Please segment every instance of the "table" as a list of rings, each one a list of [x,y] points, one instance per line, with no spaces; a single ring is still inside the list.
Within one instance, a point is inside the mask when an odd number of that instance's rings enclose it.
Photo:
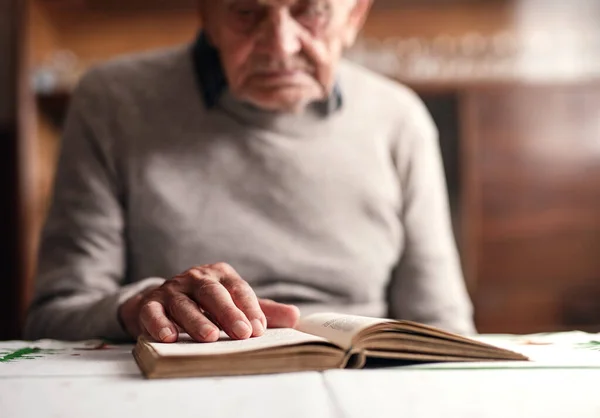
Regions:
[[[365,370],[334,370],[321,373],[313,372],[274,375],[195,379],[147,380],[142,377],[131,355],[132,345],[107,346],[100,342],[64,343],[53,341],[35,342],[40,352],[18,351],[33,344],[25,342],[0,342],[0,359],[12,356],[8,361],[0,361],[0,418],[48,417],[55,418],[145,417],[224,417],[276,418],[315,417],[331,418],[350,417],[478,417],[555,417],[600,418],[600,364],[565,365],[505,368],[501,365],[490,367],[475,364],[463,365],[418,366]]]

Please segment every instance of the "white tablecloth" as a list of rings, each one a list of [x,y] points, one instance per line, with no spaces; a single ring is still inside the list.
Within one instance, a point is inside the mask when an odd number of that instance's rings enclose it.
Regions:
[[[144,380],[131,356],[131,346],[114,346],[98,349],[88,349],[94,345],[79,345],[45,342],[36,345],[46,350],[0,362],[0,418],[59,417],[64,418],[137,417],[152,418],[221,417],[225,418],[252,417],[262,418],[329,417],[465,417],[489,417],[600,418],[600,368],[593,367],[523,368],[438,368],[416,367],[352,371],[344,370],[244,377],[195,379]],[[20,348],[32,345],[24,342],[0,343],[0,359]]]

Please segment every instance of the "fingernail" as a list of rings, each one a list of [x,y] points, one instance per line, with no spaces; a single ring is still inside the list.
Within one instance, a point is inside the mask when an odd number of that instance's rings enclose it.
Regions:
[[[251,334],[251,330],[252,331],[246,323],[240,320],[241,321],[236,321],[232,326],[232,330],[236,337],[239,338],[245,338]]]
[[[260,335],[264,334],[265,330],[265,329],[261,321],[257,319],[253,319],[251,322],[251,323],[253,330],[254,335],[260,336]]]
[[[199,332],[202,337],[202,338],[207,339],[214,333],[215,329],[213,326],[206,324],[204,324],[200,327]]]
[[[167,338],[172,335],[172,331],[170,328],[164,327],[166,328],[162,328],[159,332],[159,338],[161,341],[166,339]]]

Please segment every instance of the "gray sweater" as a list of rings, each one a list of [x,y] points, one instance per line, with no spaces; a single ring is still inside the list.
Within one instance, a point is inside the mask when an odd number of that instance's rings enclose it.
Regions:
[[[422,103],[412,91],[346,61],[341,65],[339,79],[344,98],[343,107],[327,117],[311,108],[300,114],[279,114],[258,110],[224,93],[215,109],[204,107],[196,84],[188,46],[116,59],[87,72],[74,93],[63,139],[53,199],[42,236],[35,297],[28,316],[25,335],[27,339],[52,338],[71,340],[102,337],[119,340],[129,338],[117,319],[117,306],[134,294],[197,265],[223,261],[232,265],[260,296],[298,305],[303,313],[332,311],[415,320],[465,334],[473,333],[472,309],[464,284],[450,223],[447,193],[435,127]]]

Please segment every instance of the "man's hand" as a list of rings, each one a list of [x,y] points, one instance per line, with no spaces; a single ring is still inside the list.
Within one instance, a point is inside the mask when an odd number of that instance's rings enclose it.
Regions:
[[[143,334],[151,337],[156,341],[172,343],[177,341],[179,330],[186,332],[197,342],[213,342],[218,340],[221,327],[232,339],[245,339],[263,334],[266,328],[294,327],[299,317],[299,309],[293,306],[281,304],[270,300],[259,300],[247,282],[242,279],[232,267],[224,263],[216,263],[192,268],[166,282],[160,287],[148,289],[124,302],[119,309],[119,318],[129,333],[135,337]]]

